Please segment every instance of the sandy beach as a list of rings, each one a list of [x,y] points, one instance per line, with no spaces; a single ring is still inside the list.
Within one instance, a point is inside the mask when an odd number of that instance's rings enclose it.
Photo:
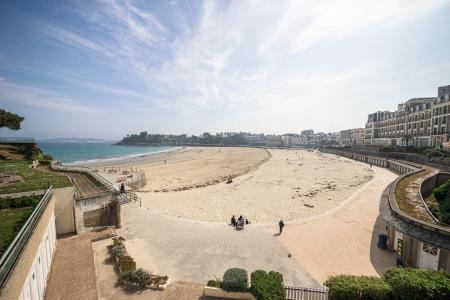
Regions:
[[[149,208],[151,212],[179,218],[201,221],[220,222],[229,222],[231,215],[243,215],[255,223],[271,223],[282,219],[288,222],[295,221],[324,213],[336,206],[359,189],[373,177],[373,172],[367,165],[331,155],[301,150],[267,149],[231,147],[188,147],[179,150],[140,160],[133,164],[129,162],[121,167],[130,166],[144,170],[147,178],[147,185],[136,194],[142,199],[142,206]],[[233,177],[233,182],[229,184],[224,183],[229,176]]]

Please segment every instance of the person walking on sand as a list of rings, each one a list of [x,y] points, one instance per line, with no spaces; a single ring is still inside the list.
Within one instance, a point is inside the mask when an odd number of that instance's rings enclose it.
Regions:
[[[120,193],[123,194],[125,194],[125,187],[124,183],[121,183],[120,189]]]
[[[280,220],[279,223],[279,234],[281,235],[284,225],[284,224],[283,220]]]

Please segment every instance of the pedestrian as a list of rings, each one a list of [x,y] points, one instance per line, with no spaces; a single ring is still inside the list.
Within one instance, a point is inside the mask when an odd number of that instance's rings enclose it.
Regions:
[[[280,220],[279,223],[279,234],[281,235],[284,225],[284,224],[283,220]]]
[[[125,187],[124,183],[121,183],[120,189],[120,193],[123,194],[125,194]]]

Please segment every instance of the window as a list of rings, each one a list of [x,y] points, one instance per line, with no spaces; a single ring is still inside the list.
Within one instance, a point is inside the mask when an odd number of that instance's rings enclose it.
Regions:
[[[438,252],[438,248],[425,243],[423,243],[422,251],[423,250],[425,252],[430,254],[434,256],[437,256]]]

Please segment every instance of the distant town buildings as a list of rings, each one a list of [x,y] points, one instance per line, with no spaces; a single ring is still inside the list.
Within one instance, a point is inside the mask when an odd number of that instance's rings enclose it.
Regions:
[[[365,132],[365,128],[353,128],[355,129],[342,130],[340,133],[340,145],[343,146],[363,146],[364,144]]]

